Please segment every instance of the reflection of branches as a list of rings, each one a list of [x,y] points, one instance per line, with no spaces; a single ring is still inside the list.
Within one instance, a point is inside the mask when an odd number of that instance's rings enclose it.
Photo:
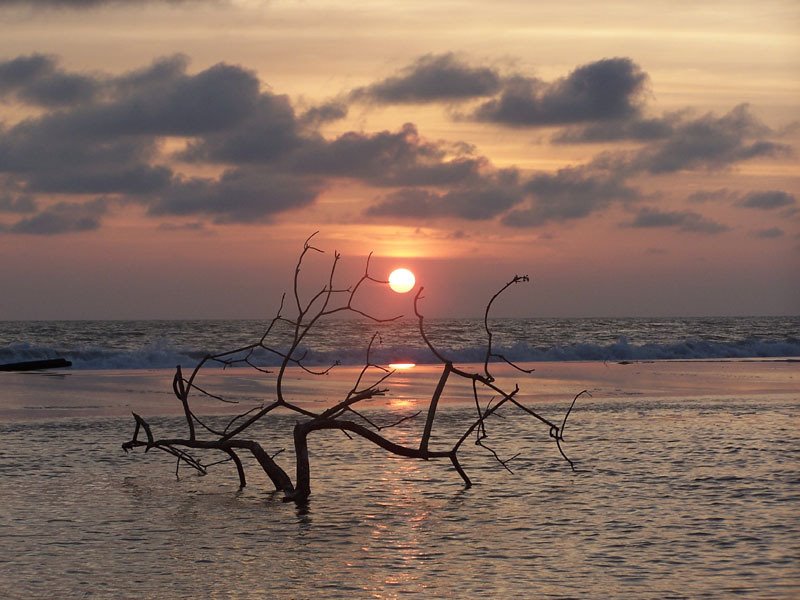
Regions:
[[[384,385],[395,372],[374,362],[372,357],[374,346],[383,342],[376,332],[367,344],[364,362],[352,386],[342,399],[322,411],[312,411],[291,402],[283,386],[290,366],[312,375],[325,375],[338,365],[338,361],[323,369],[311,369],[305,363],[308,354],[301,347],[309,335],[324,319],[340,313],[350,313],[380,324],[393,321],[400,317],[379,318],[358,307],[356,301],[358,292],[367,285],[386,285],[387,281],[372,276],[370,272],[371,255],[367,256],[363,273],[352,285],[344,287],[335,284],[340,255],[334,252],[325,284],[307,296],[301,294],[301,272],[310,255],[325,254],[311,242],[316,233],[305,241],[294,270],[291,305],[295,314],[286,317],[286,293],[282,296],[278,310],[256,342],[202,358],[186,378],[178,365],[172,384],[173,391],[183,407],[188,437],[156,439],[146,420],[134,413],[135,426],[132,438],[122,445],[126,452],[141,447],[147,452],[153,448],[171,455],[177,460],[176,471],[183,464],[204,475],[210,467],[229,462],[235,463],[241,487],[246,486],[246,476],[239,452],[249,452],[287,500],[305,501],[310,493],[309,435],[315,431],[338,430],[349,436],[358,436],[397,456],[426,460],[448,458],[468,488],[472,483],[460,464],[458,454],[465,440],[474,432],[476,445],[490,453],[496,462],[510,472],[509,464],[518,454],[504,460],[488,442],[487,419],[498,416],[500,407],[514,406],[546,425],[564,459],[575,469],[562,447],[564,427],[576,401],[584,392],[576,396],[559,426],[518,401],[519,385],[508,391],[499,385],[490,370],[490,361],[500,361],[523,373],[531,373],[493,350],[493,333],[489,324],[489,314],[495,300],[512,285],[529,280],[527,276],[516,276],[502,287],[488,302],[484,315],[487,343],[482,372],[472,372],[456,366],[434,347],[425,330],[424,319],[419,307],[423,288],[414,297],[413,306],[422,340],[443,366],[439,379],[428,402],[423,429],[417,445],[401,445],[382,434],[416,417],[423,411],[400,417],[385,425],[356,407],[386,393]],[[195,413],[190,402],[195,396],[228,404],[237,402],[196,383],[205,365],[216,364],[224,367],[247,367],[262,375],[272,373],[258,363],[257,351],[279,358],[272,401],[231,416],[223,427],[208,424]],[[477,416],[449,450],[435,450],[430,448],[438,409],[451,376],[470,380]],[[291,411],[300,417],[293,430],[296,471],[295,482],[274,459],[283,449],[270,455],[257,441],[242,438],[243,434],[278,409]],[[194,450],[223,452],[227,457],[205,464],[193,454]],[[290,331],[287,345],[279,349],[271,340],[279,324]],[[480,397],[482,391],[491,394],[492,398],[482,409]],[[196,425],[213,438],[198,439]]]

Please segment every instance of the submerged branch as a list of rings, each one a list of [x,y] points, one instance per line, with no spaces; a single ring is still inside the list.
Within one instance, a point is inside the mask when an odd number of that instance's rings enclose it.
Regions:
[[[503,459],[489,442],[489,418],[502,418],[498,411],[505,406],[515,406],[547,427],[561,455],[575,471],[575,466],[562,447],[564,429],[578,398],[589,393],[585,390],[575,396],[559,426],[519,401],[519,384],[508,390],[499,384],[490,370],[490,362],[502,361],[519,372],[532,373],[493,349],[494,335],[488,318],[495,302],[511,285],[529,281],[528,275],[516,275],[496,292],[486,304],[482,322],[487,341],[481,365],[476,373],[455,365],[431,342],[420,306],[424,287],[420,286],[412,301],[420,339],[441,365],[441,374],[423,410],[397,418],[386,424],[364,409],[366,401],[386,394],[389,390],[383,386],[396,371],[375,362],[372,357],[374,346],[383,342],[379,332],[373,334],[366,345],[365,360],[349,390],[322,409],[310,410],[289,399],[284,384],[289,367],[296,367],[302,375],[323,376],[340,364],[338,360],[326,368],[313,369],[305,366],[307,338],[328,318],[339,315],[362,317],[374,323],[389,323],[403,316],[381,317],[357,306],[360,290],[373,284],[385,286],[389,282],[370,274],[372,253],[366,259],[363,272],[350,286],[337,283],[341,255],[334,251],[324,283],[308,296],[302,293],[301,274],[306,262],[324,251],[312,244],[317,231],[305,240],[295,266],[288,307],[286,293],[281,296],[279,308],[256,342],[202,357],[186,379],[179,364],[172,381],[172,390],[182,407],[187,429],[186,437],[156,439],[148,422],[134,412],[134,435],[121,446],[126,453],[141,447],[146,452],[154,448],[176,459],[176,476],[184,464],[204,476],[210,467],[232,462],[236,469],[241,489],[248,484],[240,453],[249,452],[285,499],[305,502],[311,493],[308,441],[311,432],[336,429],[349,438],[359,437],[396,456],[421,460],[449,459],[467,489],[473,484],[459,461],[458,453],[467,439],[475,433],[475,444],[490,453],[493,460],[509,473],[513,472],[509,465],[519,454]],[[192,400],[204,397],[230,404],[237,403],[198,384],[202,368],[209,364],[246,369],[261,376],[272,373],[259,363],[262,351],[279,359],[271,401],[229,417],[222,429],[207,422],[192,410]],[[446,450],[432,448],[441,414],[440,407],[453,380],[469,381],[476,415],[453,443],[451,439]],[[284,448],[269,454],[255,439],[242,439],[256,431],[256,424],[269,418],[278,423],[272,414],[279,409],[294,413],[296,420],[293,430],[296,476],[294,482],[276,460]],[[419,416],[425,411],[426,417],[419,438],[412,443],[397,443],[382,433]],[[192,454],[195,450],[222,452],[226,457],[206,464]],[[213,439],[197,439],[196,423],[203,435]],[[481,406],[483,394],[492,396],[485,407]],[[348,420],[350,414],[360,421]]]

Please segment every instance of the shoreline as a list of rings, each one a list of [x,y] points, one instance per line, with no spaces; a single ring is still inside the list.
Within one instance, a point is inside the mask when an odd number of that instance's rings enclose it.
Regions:
[[[696,398],[728,400],[753,397],[797,400],[800,396],[800,358],[746,359],[682,359],[608,362],[596,361],[577,361],[522,363],[521,367],[534,369],[533,374],[527,375],[499,363],[489,365],[499,384],[509,390],[518,382],[521,389],[518,398],[527,403],[569,403],[576,394],[587,389],[592,396],[582,398],[581,404],[670,398],[687,401]],[[7,423],[61,419],[128,416],[133,411],[149,417],[182,415],[182,406],[172,393],[173,370],[66,370],[0,374],[3,399],[0,403],[0,422]],[[273,399],[276,373],[264,374],[247,368],[202,370],[196,383],[211,392],[236,400],[239,404],[227,404],[199,396],[191,403],[198,414],[233,415]],[[329,406],[343,399],[356,380],[361,367],[339,366],[327,375],[313,376],[296,367],[287,370],[283,385],[285,397],[298,405],[314,410]],[[388,388],[387,394],[362,403],[362,407],[388,409],[425,408],[439,378],[442,365],[417,365],[410,369],[397,371],[379,387]],[[451,375],[441,406],[455,406],[474,402],[470,382]],[[463,369],[481,372],[483,364],[460,364]],[[380,376],[374,370],[373,381]]]

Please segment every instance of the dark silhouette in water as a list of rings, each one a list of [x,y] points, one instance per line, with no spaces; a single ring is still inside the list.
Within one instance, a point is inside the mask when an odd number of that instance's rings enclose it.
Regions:
[[[417,446],[397,444],[381,433],[419,415],[421,411],[404,417],[393,423],[380,425],[355,408],[359,403],[384,394],[389,390],[383,386],[395,371],[370,361],[370,352],[378,336],[374,335],[367,345],[365,363],[352,387],[341,401],[321,412],[307,410],[285,399],[283,383],[288,367],[295,366],[311,374],[322,375],[331,370],[336,364],[323,371],[313,371],[302,364],[306,353],[301,348],[304,338],[326,317],[341,313],[354,313],[378,323],[396,320],[399,316],[386,319],[378,318],[354,307],[354,298],[363,284],[389,284],[369,274],[370,255],[367,260],[364,273],[354,285],[341,289],[333,284],[340,255],[335,252],[327,283],[309,299],[304,301],[299,292],[299,273],[308,253],[323,253],[311,244],[313,235],[306,240],[295,269],[293,297],[296,314],[291,318],[283,315],[286,294],[282,299],[278,313],[258,341],[246,346],[203,358],[187,378],[178,365],[173,381],[173,392],[183,405],[189,437],[156,439],[148,423],[134,412],[135,427],[132,439],[121,445],[126,452],[142,446],[146,451],[155,448],[176,457],[178,469],[182,463],[205,475],[209,468],[190,452],[193,448],[223,451],[236,466],[241,487],[246,486],[246,477],[239,451],[250,452],[286,500],[305,502],[311,493],[308,436],[314,431],[335,430],[359,436],[395,455],[422,460],[449,459],[467,487],[473,485],[458,460],[459,449],[471,435],[475,434],[475,444],[487,450],[499,464],[510,472],[509,464],[517,455],[504,460],[485,441],[488,437],[487,420],[505,405],[513,405],[546,426],[560,453],[574,470],[574,464],[565,454],[561,444],[567,419],[576,401],[585,391],[575,396],[560,425],[552,422],[518,401],[519,385],[508,391],[501,388],[490,371],[490,362],[501,361],[524,373],[531,373],[493,351],[489,315],[493,302],[510,286],[530,280],[527,276],[515,276],[490,299],[485,309],[484,320],[487,342],[482,372],[468,372],[456,366],[434,347],[425,332],[424,318],[419,308],[423,287],[419,289],[413,301],[421,338],[443,366],[440,378],[428,403],[423,432]],[[275,399],[270,403],[233,417],[223,429],[208,426],[190,407],[191,392],[225,402],[231,401],[198,387],[196,381],[202,367],[208,363],[218,363],[224,366],[247,365],[260,372],[269,372],[253,362],[254,352],[260,349],[282,357],[275,385]],[[471,381],[476,413],[475,418],[449,450],[430,450],[429,445],[434,428],[438,405],[451,375]],[[296,461],[296,478],[294,482],[274,458],[278,453],[271,455],[256,440],[240,438],[252,426],[278,408],[287,409],[306,419],[294,424],[293,438]],[[290,325],[294,332],[287,351],[277,350],[266,343],[275,325],[280,322]],[[493,397],[486,406],[480,406],[479,391],[491,393]],[[212,439],[198,439],[197,425],[212,435]]]
[[[56,358],[54,359],[48,359],[10,363],[6,364],[0,365],[0,371],[25,371],[40,370],[56,368],[67,368],[72,366],[71,362],[62,358]]]

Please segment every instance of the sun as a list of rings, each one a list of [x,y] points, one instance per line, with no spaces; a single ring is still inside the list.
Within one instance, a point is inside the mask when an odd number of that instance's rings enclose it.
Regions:
[[[392,290],[398,293],[405,293],[414,288],[416,280],[414,274],[409,270],[405,268],[398,268],[391,272],[389,276],[389,285]]]

